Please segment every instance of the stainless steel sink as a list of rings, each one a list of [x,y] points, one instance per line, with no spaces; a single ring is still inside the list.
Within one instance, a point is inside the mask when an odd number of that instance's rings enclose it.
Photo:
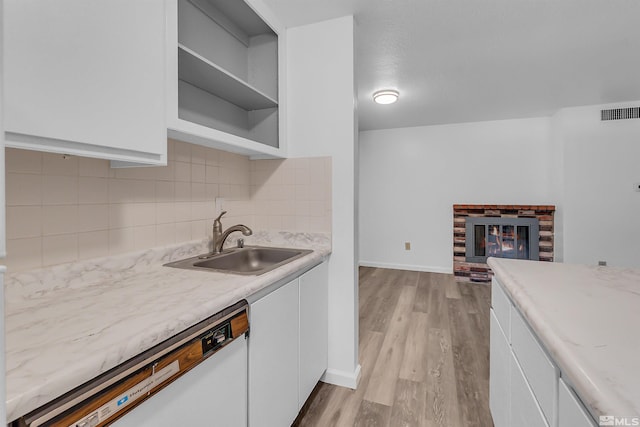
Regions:
[[[312,250],[266,247],[245,247],[230,249],[217,255],[202,255],[166,264],[165,266],[177,268],[214,271],[245,275],[260,275],[279,267],[312,252]]]

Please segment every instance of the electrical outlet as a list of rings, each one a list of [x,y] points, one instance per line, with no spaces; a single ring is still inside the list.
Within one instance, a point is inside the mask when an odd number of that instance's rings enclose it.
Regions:
[[[409,242],[405,242],[405,250],[411,250],[411,243]]]

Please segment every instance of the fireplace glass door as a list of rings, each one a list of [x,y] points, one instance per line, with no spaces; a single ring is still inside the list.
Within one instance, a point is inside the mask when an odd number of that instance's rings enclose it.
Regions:
[[[466,231],[466,261],[471,262],[485,262],[487,257],[494,257],[518,259],[538,259],[538,220],[534,218],[502,218],[480,217],[478,218],[467,218]]]

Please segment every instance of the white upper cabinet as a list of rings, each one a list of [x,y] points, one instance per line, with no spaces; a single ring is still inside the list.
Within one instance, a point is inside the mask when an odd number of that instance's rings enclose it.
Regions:
[[[151,164],[165,164],[167,137],[165,93],[166,87],[166,2],[157,0],[66,0],[62,1],[36,0],[6,0],[5,5],[4,23],[5,35],[4,45],[5,123],[7,146]]]
[[[281,37],[255,10],[242,0],[170,0],[168,8],[167,55],[167,117],[169,136],[184,141],[255,156],[284,157],[284,148],[279,135],[281,116],[279,101],[279,69]]]

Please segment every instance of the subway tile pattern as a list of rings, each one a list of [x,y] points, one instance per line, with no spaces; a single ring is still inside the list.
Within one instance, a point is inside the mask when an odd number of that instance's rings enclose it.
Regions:
[[[143,249],[210,237],[216,198],[224,198],[223,209],[228,211],[222,226],[243,223],[256,230],[322,232],[331,232],[331,158],[312,158],[277,160],[251,160],[245,156],[176,141],[168,140],[168,166],[112,169],[106,160],[6,148],[7,264],[10,271],[19,271]]]

